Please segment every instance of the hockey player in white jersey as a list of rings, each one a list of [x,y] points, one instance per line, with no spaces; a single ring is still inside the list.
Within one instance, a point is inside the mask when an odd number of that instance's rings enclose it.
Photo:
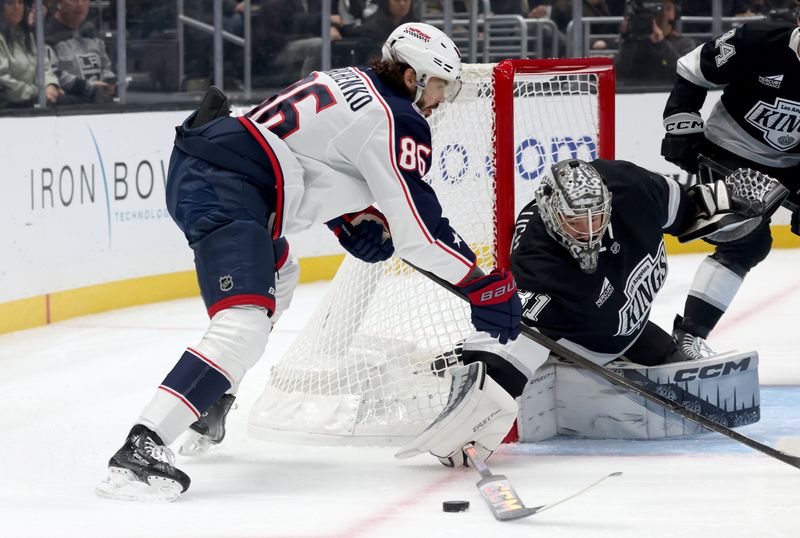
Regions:
[[[109,477],[96,488],[99,495],[123,499],[175,499],[189,488],[190,478],[175,466],[169,447],[189,426],[209,442],[219,442],[224,434],[224,419],[244,375],[262,356],[273,324],[289,304],[298,276],[298,262],[290,253],[284,235],[326,222],[347,251],[366,262],[384,261],[394,253],[460,287],[470,299],[474,327],[505,343],[518,336],[521,308],[511,273],[497,269],[486,276],[476,265],[475,256],[444,217],[435,193],[423,179],[431,164],[431,131],[425,119],[439,104],[458,95],[461,66],[460,52],[448,37],[430,25],[411,23],[396,28],[383,47],[383,57],[368,69],[352,68],[315,72],[237,118],[231,117],[221,95],[208,94],[206,102],[179,127],[168,175],[167,207],[193,250],[202,297],[211,320],[205,336],[182,355],[139,416],[123,445],[109,461]]]

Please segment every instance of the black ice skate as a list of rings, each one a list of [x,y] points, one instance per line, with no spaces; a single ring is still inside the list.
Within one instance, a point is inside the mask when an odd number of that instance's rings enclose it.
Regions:
[[[190,425],[190,430],[181,444],[178,451],[182,456],[195,456],[206,452],[211,446],[219,444],[225,437],[225,426],[226,416],[234,404],[235,396],[231,394],[225,394],[216,402],[196,421]]]
[[[695,360],[700,359],[714,355],[713,351],[707,344],[704,338],[697,336],[691,332],[691,328],[680,315],[676,315],[672,336],[680,351],[684,356],[686,360]]]
[[[144,500],[173,501],[189,488],[190,478],[183,472],[174,466],[174,456],[169,448],[164,445],[159,436],[145,426],[136,424],[129,433],[125,443],[109,461],[109,476],[98,485],[95,491],[99,496],[123,500]]]

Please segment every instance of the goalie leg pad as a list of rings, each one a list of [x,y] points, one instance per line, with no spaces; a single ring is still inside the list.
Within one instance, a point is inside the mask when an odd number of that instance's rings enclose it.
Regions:
[[[476,362],[469,365],[452,370],[450,393],[447,404],[437,419],[420,434],[400,449],[395,456],[400,459],[405,459],[427,452],[442,460],[451,461],[468,443],[473,443],[481,460],[485,460],[501,443],[516,418],[518,408],[515,400],[487,374],[483,362]]]
[[[520,401],[520,442],[535,442],[557,435],[570,435],[596,439],[661,439],[703,433],[707,430],[636,395],[613,386],[605,379],[569,363],[560,362],[543,366],[537,373],[537,378],[554,387],[543,394],[538,384],[530,384]],[[624,361],[611,362],[607,367],[631,381],[729,427],[736,427],[757,422],[760,417],[760,399],[758,373],[758,354],[754,351],[738,353],[734,351],[692,361],[646,367]]]

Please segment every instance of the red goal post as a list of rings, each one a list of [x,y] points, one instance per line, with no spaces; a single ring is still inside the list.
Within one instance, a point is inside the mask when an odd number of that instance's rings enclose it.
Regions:
[[[495,164],[497,189],[496,208],[498,266],[508,267],[514,223],[516,219],[514,185],[515,187],[514,153],[515,145],[514,87],[516,74],[560,74],[597,76],[597,158],[613,159],[615,154],[615,78],[613,62],[608,58],[564,58],[566,59],[506,60],[499,63],[493,69],[495,104]]]
[[[443,371],[451,365],[452,350],[473,330],[468,305],[395,258],[376,264],[366,264],[347,256],[307,324],[281,359],[272,364],[264,391],[250,412],[249,431],[257,437],[321,444],[401,444],[431,423],[447,403],[449,382]],[[531,200],[539,178],[553,163],[565,158],[614,158],[614,71],[610,59],[591,59],[510,60],[495,64],[464,64],[462,90],[455,102],[443,104],[429,119],[433,141],[433,162],[425,178],[435,192],[451,225],[476,253],[479,265],[487,272],[497,265],[507,267],[516,213]]]

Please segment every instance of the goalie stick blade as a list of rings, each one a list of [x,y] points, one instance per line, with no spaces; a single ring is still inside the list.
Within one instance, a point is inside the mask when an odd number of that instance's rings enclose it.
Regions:
[[[526,508],[517,494],[505,476],[501,475],[492,475],[491,477],[483,479],[477,483],[477,487],[480,493],[486,501],[496,519],[501,521],[505,521],[523,518],[535,514],[537,509]]]
[[[603,477],[584,488],[571,495],[546,505],[544,505],[529,509],[534,513],[539,513],[550,509],[576,497],[592,489],[607,479],[613,477],[619,477],[624,474],[621,472],[614,472]]]
[[[496,519],[500,521],[506,521],[524,518],[552,508],[584,493],[598,485],[609,477],[622,476],[622,472],[614,472],[598,480],[574,494],[552,503],[532,508],[526,507],[508,480],[504,475],[493,475],[487,464],[478,457],[475,447],[471,444],[463,446],[463,450],[472,466],[483,478],[476,485],[480,493],[486,501]]]
[[[553,508],[586,492],[600,484],[608,478],[622,476],[623,472],[615,472],[601,478],[584,488],[566,497],[551,503],[531,508],[526,507],[505,476],[501,475],[493,475],[478,482],[477,487],[492,511],[495,518],[501,521],[507,521],[524,518]]]

